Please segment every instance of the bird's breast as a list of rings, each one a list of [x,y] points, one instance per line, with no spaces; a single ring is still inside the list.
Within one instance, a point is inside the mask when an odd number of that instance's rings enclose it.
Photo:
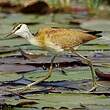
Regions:
[[[44,43],[43,42],[43,41],[35,39],[36,38],[31,38],[29,41],[31,44],[39,47],[45,47]]]
[[[39,40],[41,39],[37,40],[35,38],[31,38],[29,41],[31,44],[36,46],[42,49],[43,50],[50,51],[48,52],[55,53],[61,53],[65,50],[63,49],[58,45],[55,44],[48,40],[43,41]]]

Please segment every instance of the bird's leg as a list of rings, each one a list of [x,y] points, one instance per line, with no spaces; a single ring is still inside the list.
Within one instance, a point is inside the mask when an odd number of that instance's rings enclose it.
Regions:
[[[50,77],[51,77],[53,68],[53,63],[55,59],[56,56],[54,56],[51,60],[51,62],[48,73],[45,77],[44,75],[43,78],[32,83],[27,85],[27,87],[31,87],[31,86],[39,83],[46,80]]]
[[[92,76],[93,85],[92,89],[89,90],[90,92],[96,89],[97,85],[95,77],[95,74],[93,66],[91,60],[88,59],[77,52],[72,48],[71,51],[73,53],[85,60],[88,64],[90,68]]]
[[[50,77],[51,77],[53,68],[53,63],[55,59],[56,55],[52,57],[54,58],[51,59],[51,62],[48,73],[46,76],[42,76],[42,78],[32,83],[27,85],[27,86],[21,88],[15,89],[13,90],[15,91],[20,90],[24,90],[22,91],[30,89],[31,87],[32,86],[46,80]]]

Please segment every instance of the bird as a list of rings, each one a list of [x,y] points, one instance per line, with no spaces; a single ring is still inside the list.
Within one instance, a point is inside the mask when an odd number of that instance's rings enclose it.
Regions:
[[[25,39],[31,44],[49,52],[52,53],[53,57],[52,57],[49,69],[47,74],[41,78],[41,79],[29,84],[22,89],[26,90],[24,89],[30,89],[31,87],[32,86],[46,80],[51,77],[53,68],[53,63],[58,54],[62,54],[66,52],[75,54],[81,58],[87,63],[90,68],[91,73],[92,77],[92,89],[91,87],[90,91],[95,90],[98,85],[96,81],[94,68],[91,60],[85,57],[76,51],[81,45],[88,42],[89,41],[96,39],[98,37],[100,37],[100,34],[98,34],[102,32],[98,31],[87,31],[76,29],[57,28],[52,27],[48,27],[40,28],[35,35],[32,34],[29,29],[27,25],[25,24],[19,24],[13,28],[11,32],[7,35],[7,37],[11,35],[16,35],[21,37]]]

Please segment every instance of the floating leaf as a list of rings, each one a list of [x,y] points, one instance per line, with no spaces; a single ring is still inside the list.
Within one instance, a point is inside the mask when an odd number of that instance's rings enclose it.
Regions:
[[[19,73],[22,72],[26,72],[36,70],[36,67],[28,65],[24,65],[16,64],[9,64],[11,65],[7,64],[1,64],[0,67],[0,71],[3,72],[15,72]]]
[[[110,31],[110,27],[109,29],[110,25],[110,21],[108,20],[101,20],[97,19],[99,20],[93,20],[86,22],[82,23],[81,26],[82,28],[91,30],[104,31]]]
[[[17,39],[16,38],[14,39],[2,40],[0,40],[0,46],[11,46],[9,47],[19,46],[25,44],[29,44],[26,40],[21,38]]]
[[[68,76],[62,75],[60,71],[53,71],[53,72],[52,76],[46,81],[54,81],[69,80],[78,80],[87,79],[91,79],[91,74],[89,68],[90,67],[75,67],[77,68],[73,68],[69,69],[71,68],[65,69],[65,70],[67,74],[67,75]],[[28,73],[24,75],[24,77],[30,80],[36,81],[37,79],[37,77],[44,76],[49,72],[47,71],[36,71],[32,72],[28,72]]]
[[[107,80],[109,80],[110,82],[110,72],[106,72],[106,73],[103,72],[98,69],[95,70],[97,76],[102,79]]]
[[[57,109],[61,108],[62,107],[66,107],[70,109],[75,108],[79,108],[82,106],[80,106],[81,104],[85,106],[90,109],[101,110],[105,109],[109,109],[110,108],[109,101],[110,103],[110,98],[102,95],[99,96],[87,94],[83,94],[77,93],[79,94],[75,93],[77,94],[73,93],[66,93],[60,94],[56,93],[58,94],[42,94],[27,96],[30,98],[36,99],[36,98],[40,100],[36,101],[39,103],[37,104],[35,104],[30,106],[31,108],[38,107],[40,110],[43,107],[53,107]],[[26,100],[23,99],[19,100],[17,100],[13,99],[15,98],[7,98],[5,102],[5,103],[9,105],[13,105],[15,106],[21,102]]]
[[[1,82],[8,81],[13,81],[21,78],[22,76],[22,75],[12,72],[0,72],[0,80]]]
[[[35,101],[23,101],[19,103],[15,106],[20,107],[25,107],[30,105],[37,104],[37,102]]]
[[[0,58],[0,62],[2,63],[11,64],[24,64],[33,65],[37,67],[45,67],[43,66],[48,67],[50,66],[50,63],[52,56],[41,56],[37,58],[33,59],[25,59],[24,57],[20,56],[7,56],[9,57]],[[59,56],[58,58],[57,56],[54,62],[55,63],[57,64],[55,65],[60,64],[65,67],[68,66],[66,67],[70,66],[79,65],[77,64],[81,65],[81,62],[77,60],[74,58],[70,57],[70,58],[66,56]],[[39,51],[38,52],[39,54]]]
[[[11,52],[15,52],[19,49],[15,47],[11,47],[5,46],[3,47],[2,45],[0,48],[0,54],[11,53]]]

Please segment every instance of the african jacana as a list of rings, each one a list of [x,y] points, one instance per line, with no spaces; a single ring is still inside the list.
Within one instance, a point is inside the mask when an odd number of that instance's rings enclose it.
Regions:
[[[51,58],[51,63],[48,74],[41,79],[36,81],[32,83],[27,85],[25,88],[29,88],[33,85],[43,81],[47,79],[51,76],[53,67],[52,66],[54,60],[56,56],[57,55],[66,51],[69,52],[71,52],[77,55],[87,62],[90,67],[92,76],[93,84],[93,88],[91,90],[95,89],[97,85],[96,82],[94,70],[91,60],[88,59],[77,52],[76,51],[76,50],[80,45],[85,43],[91,40],[96,39],[96,36],[97,32],[95,32],[95,34],[91,32],[81,31],[83,30],[71,29],[55,28],[41,28],[34,37],[33,35],[32,35],[28,28],[26,24],[20,24],[16,26],[8,36],[12,34],[14,34],[20,36],[24,38],[31,43],[31,44],[39,47],[53,53],[54,54],[52,60]]]

